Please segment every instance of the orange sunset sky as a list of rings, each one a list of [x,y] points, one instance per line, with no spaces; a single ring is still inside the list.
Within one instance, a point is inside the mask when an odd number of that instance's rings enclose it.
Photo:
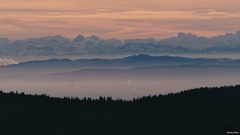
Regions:
[[[211,36],[221,34],[228,32],[234,32],[240,29],[240,0],[0,0],[0,37],[7,37],[13,39],[21,39],[31,37],[36,37],[50,35],[62,35],[71,38],[79,34],[88,35],[96,35],[103,38],[118,38],[122,39],[131,38],[145,38],[150,37],[159,38],[164,38],[175,35],[179,32],[190,32],[205,36]]]

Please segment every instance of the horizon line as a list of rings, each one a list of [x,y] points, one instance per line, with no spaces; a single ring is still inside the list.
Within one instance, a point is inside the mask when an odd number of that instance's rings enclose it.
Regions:
[[[76,35],[71,37],[62,35],[60,34],[45,35],[39,36],[31,37],[16,39],[10,37],[2,36],[0,34],[0,39],[7,39],[11,41],[27,40],[30,39],[38,39],[48,37],[53,37],[58,36],[66,38],[70,40],[72,40],[78,36],[82,36],[86,38],[92,37],[94,36],[100,39],[105,40],[115,39],[123,41],[128,40],[136,40],[147,39],[162,40],[171,38],[175,37],[179,37],[177,36],[182,33],[182,34],[186,34],[193,35],[198,37],[207,38],[211,38],[215,37],[222,36],[229,34],[235,34],[240,33],[240,30],[237,30],[233,32],[226,32],[221,34],[217,34],[212,36],[206,36],[198,34],[197,34],[190,32],[179,32],[174,35],[168,37],[162,38],[149,37],[141,38],[116,38],[118,37],[110,38],[104,38],[100,36],[97,34],[88,35],[86,34],[76,34]]]

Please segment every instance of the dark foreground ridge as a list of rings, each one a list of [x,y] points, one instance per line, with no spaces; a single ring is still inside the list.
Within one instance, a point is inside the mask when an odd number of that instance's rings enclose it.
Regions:
[[[235,134],[239,134],[240,124],[240,86],[227,86],[229,87],[211,88],[202,88],[190,90],[174,94],[144,97],[130,101],[117,100],[113,100],[110,98],[99,98],[99,100],[70,98],[52,98],[45,95],[26,95],[23,93],[15,93],[17,92],[6,93],[0,92],[0,135],[7,135],[87,135],[149,135],[214,135]]]

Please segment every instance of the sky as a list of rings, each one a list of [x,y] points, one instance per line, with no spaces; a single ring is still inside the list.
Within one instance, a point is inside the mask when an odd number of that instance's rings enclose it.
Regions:
[[[160,39],[176,35],[179,32],[189,32],[204,36],[212,36],[240,30],[240,0],[117,0],[36,0],[0,0],[0,37],[7,37],[13,39],[22,39],[32,37],[37,37],[51,35],[61,35],[72,38],[79,34],[88,36],[91,35],[96,35],[102,38],[117,38],[121,39],[134,38],[147,38],[152,37]]]

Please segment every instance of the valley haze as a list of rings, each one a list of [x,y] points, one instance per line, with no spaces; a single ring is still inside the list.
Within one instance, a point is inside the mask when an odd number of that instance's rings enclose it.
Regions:
[[[238,84],[240,79],[240,59],[220,58],[191,58],[175,56],[153,56],[145,54],[140,54],[122,58],[110,59],[97,58],[91,59],[77,59],[73,60],[69,59],[57,59],[39,60],[23,62],[7,65],[0,67],[0,85],[2,90],[9,91],[22,91],[28,93],[35,93],[40,94],[45,93],[52,96],[58,96],[62,97],[66,96],[75,97],[92,97],[97,98],[100,96],[109,96],[116,98],[130,99],[146,95],[165,94],[191,88],[206,86],[221,86],[222,84],[231,85]]]

